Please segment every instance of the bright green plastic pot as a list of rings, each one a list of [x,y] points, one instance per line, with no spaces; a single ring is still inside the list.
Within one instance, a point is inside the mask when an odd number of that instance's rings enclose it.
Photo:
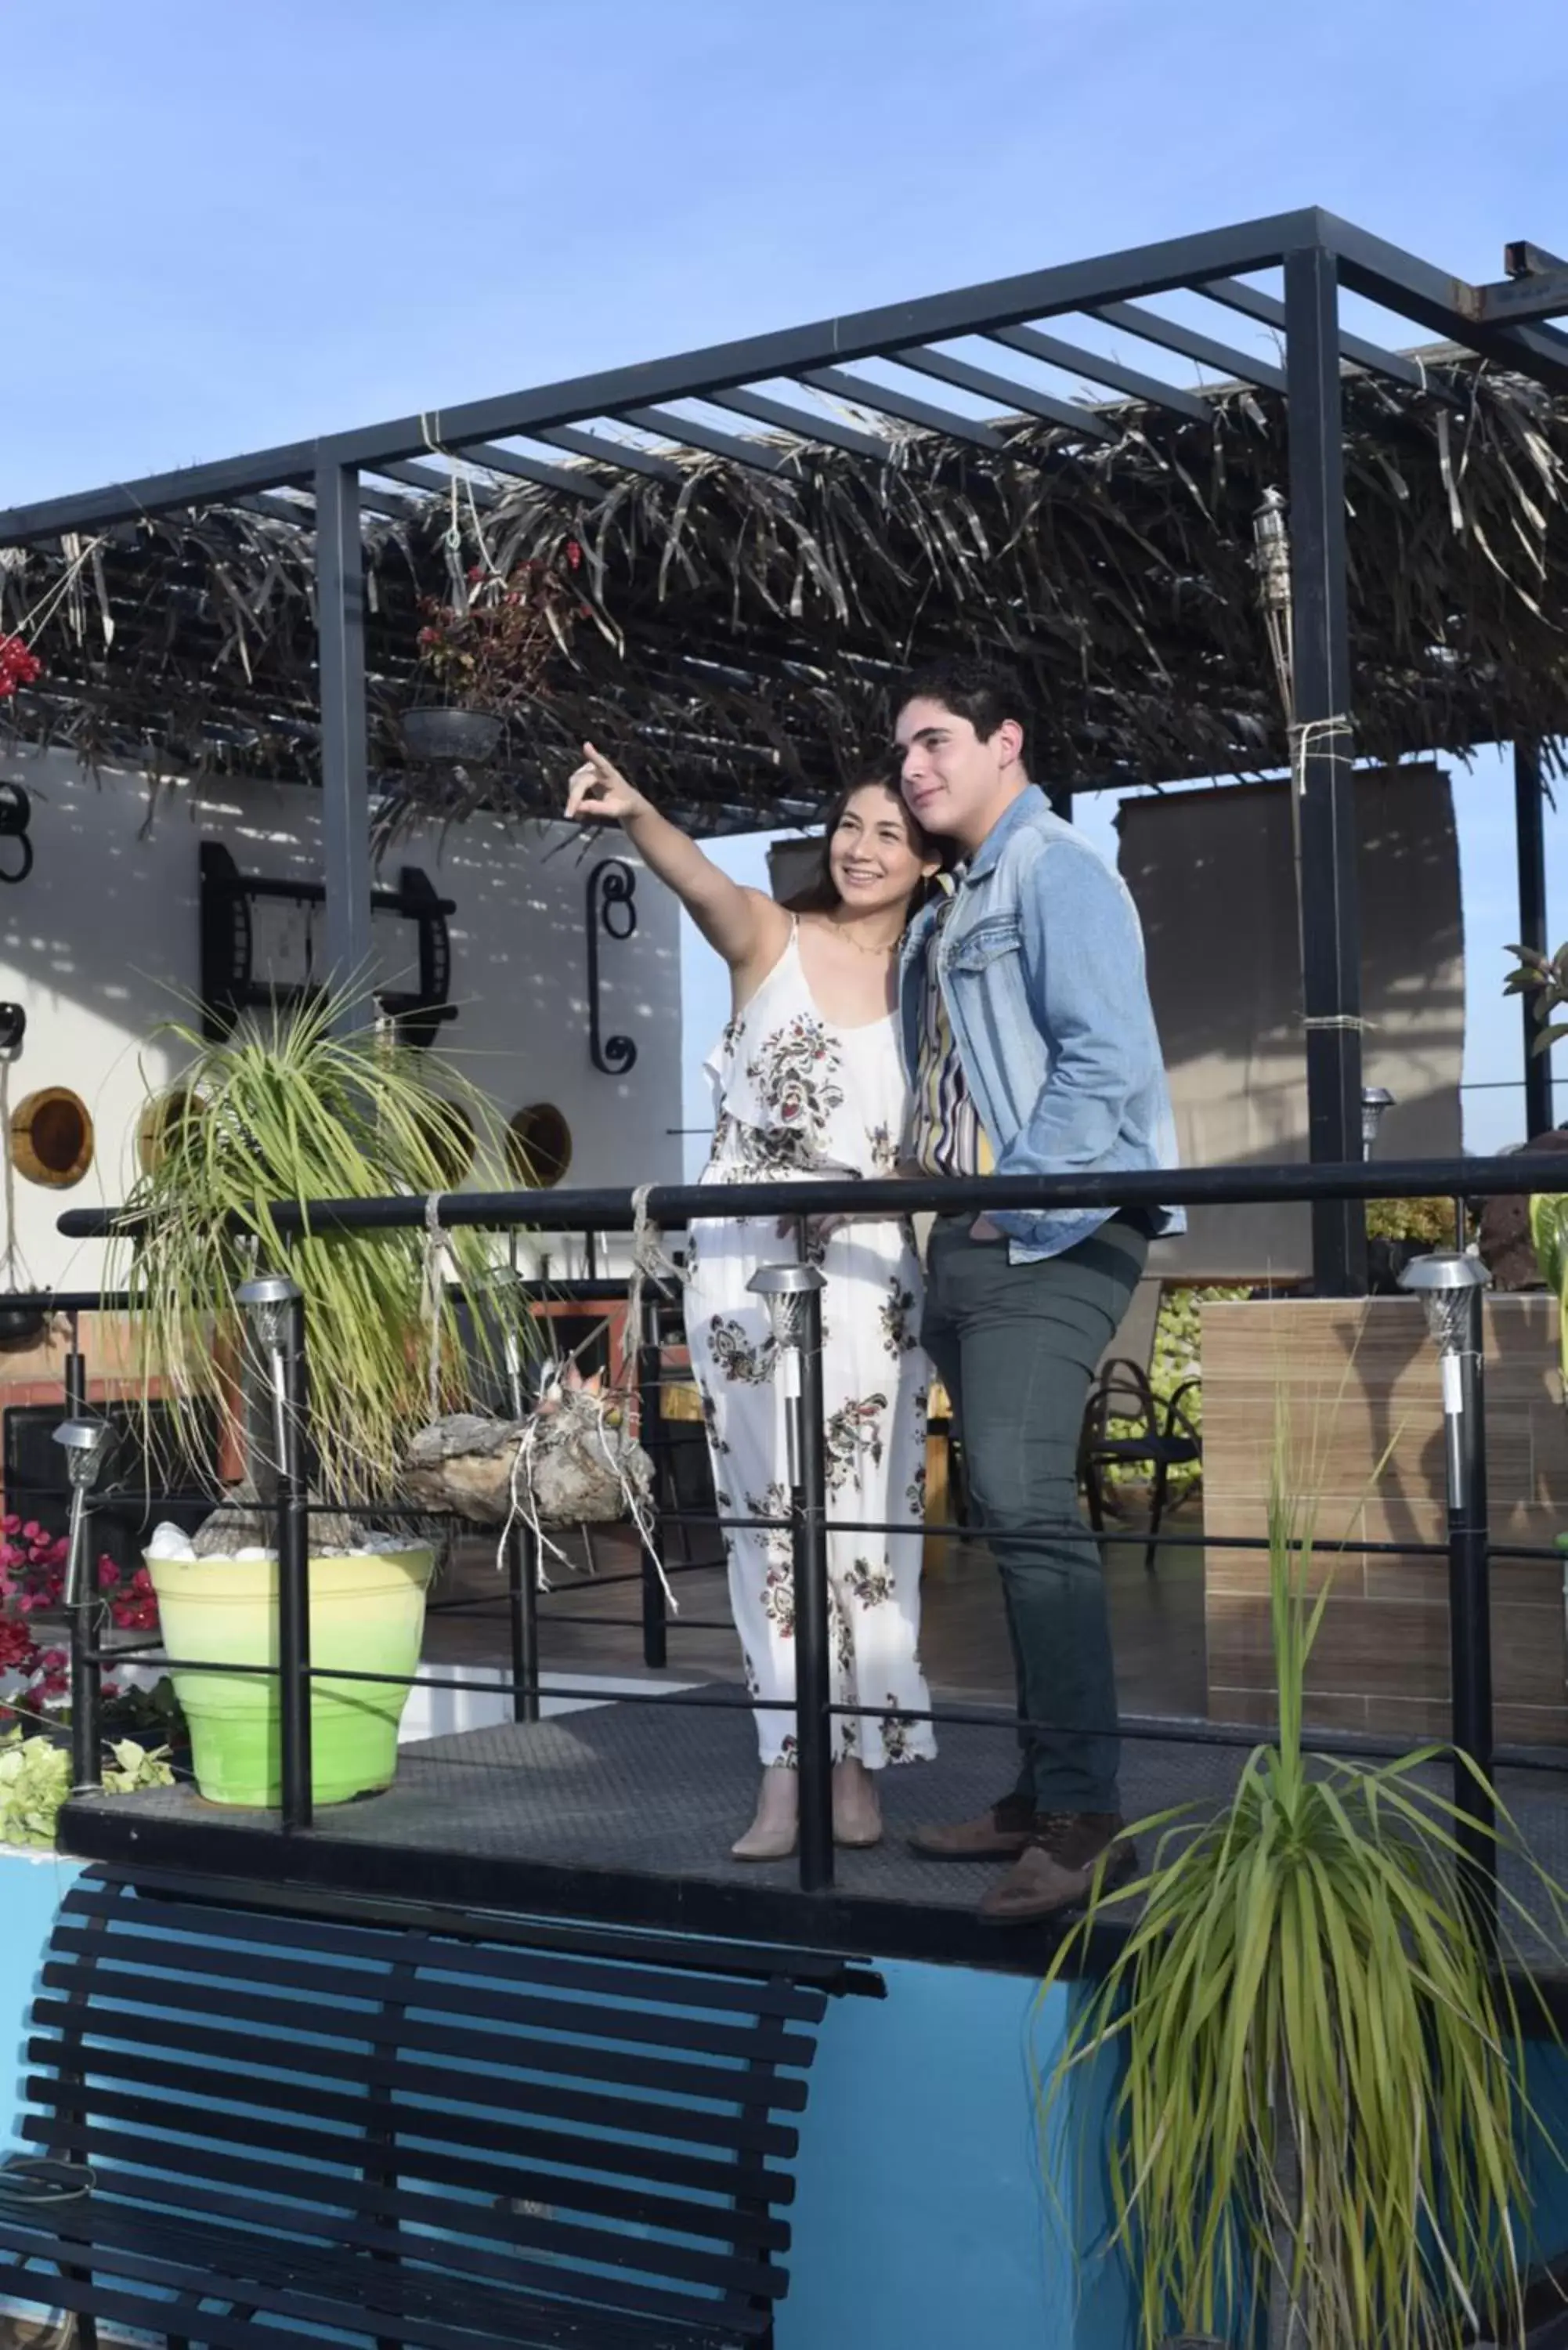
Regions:
[[[427,1589],[435,1565],[431,1549],[314,1557],[309,1564],[311,1667],[412,1677],[421,1655]],[[217,1665],[276,1665],[279,1656],[276,1561],[173,1560],[146,1559],[157,1596],[168,1656]],[[277,1679],[267,1675],[174,1670],[171,1678],[191,1730],[193,1764],[200,1794],[213,1803],[254,1808],[277,1805],[281,1794],[281,1748]],[[389,1786],[395,1773],[398,1730],[409,1693],[405,1685],[317,1679],[311,1685],[312,1792],[317,1804],[336,1804]]]

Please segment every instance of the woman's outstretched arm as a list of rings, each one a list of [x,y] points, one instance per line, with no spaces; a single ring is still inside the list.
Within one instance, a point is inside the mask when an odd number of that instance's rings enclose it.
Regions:
[[[790,918],[769,896],[737,884],[716,866],[695,842],[665,817],[591,744],[584,743],[584,762],[571,776],[566,814],[568,819],[583,823],[619,823],[649,868],[678,895],[701,932],[733,972],[774,962],[781,950]]]

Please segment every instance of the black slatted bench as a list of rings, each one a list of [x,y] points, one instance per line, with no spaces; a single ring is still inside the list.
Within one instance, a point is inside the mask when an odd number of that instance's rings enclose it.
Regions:
[[[161,2334],[174,2350],[319,2341],[458,2350],[512,2344],[537,2350],[733,2350],[772,2343],[774,2309],[784,2291],[797,2118],[828,1997],[882,1989],[875,1974],[814,1953],[684,1939],[99,1867],[77,1879],[58,1912],[31,2015],[22,2155],[0,2178],[0,2295],[77,2314],[83,2350],[104,2332]]]

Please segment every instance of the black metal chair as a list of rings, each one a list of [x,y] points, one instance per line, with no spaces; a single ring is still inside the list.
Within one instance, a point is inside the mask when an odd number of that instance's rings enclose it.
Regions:
[[[1092,1527],[1097,1536],[1106,1534],[1105,1472],[1107,1469],[1146,1466],[1150,1470],[1149,1521],[1145,1547],[1145,1571],[1156,1572],[1159,1534],[1168,1503],[1172,1470],[1202,1461],[1201,1436],[1187,1408],[1187,1399],[1201,1383],[1196,1376],[1181,1382],[1162,1409],[1152,1388],[1148,1368],[1159,1302],[1159,1284],[1152,1281],[1139,1285],[1152,1294],[1138,1302],[1147,1307],[1147,1348],[1141,1363],[1130,1354],[1114,1354],[1101,1361],[1086,1401],[1079,1441],[1078,1473]],[[1116,1342],[1137,1341],[1144,1321],[1136,1305]],[[1120,1423],[1131,1432],[1112,1434],[1112,1423]]]
[[[0,2295],[75,2314],[80,2350],[95,2350],[98,2324],[221,2350],[351,2336],[416,2350],[736,2350],[774,2342],[773,2313],[784,2290],[797,2121],[827,1997],[848,1991],[881,1994],[880,1977],[832,1957],[187,1877],[136,1877],[101,1866],[87,1871],[63,1900],[31,2016],[23,2138],[33,2157],[0,2163]]]

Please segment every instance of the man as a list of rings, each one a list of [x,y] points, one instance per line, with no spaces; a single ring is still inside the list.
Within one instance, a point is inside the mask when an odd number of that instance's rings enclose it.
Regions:
[[[1084,1174],[1173,1165],[1174,1137],[1137,913],[1120,877],[1050,806],[1027,775],[1021,698],[1012,680],[982,663],[952,660],[909,679],[900,696],[896,733],[905,801],[923,829],[952,843],[960,857],[947,894],[909,926],[900,973],[901,1036],[916,1100],[908,1156],[923,1174]],[[1088,1385],[1143,1274],[1150,1235],[1180,1228],[1179,1212],[1070,1209],[937,1220],[930,1238],[924,1344],[954,1403],[975,1511],[1002,1574],[1023,1725],[1018,1782],[981,1819],[919,1830],[914,1847],[928,1858],[1012,1863],[980,1908],[998,1924],[1038,1919],[1082,1903],[1100,1873],[1116,1882],[1135,1866],[1120,1816],[1114,1661],[1100,1556],[1077,1509],[1076,1450]]]

